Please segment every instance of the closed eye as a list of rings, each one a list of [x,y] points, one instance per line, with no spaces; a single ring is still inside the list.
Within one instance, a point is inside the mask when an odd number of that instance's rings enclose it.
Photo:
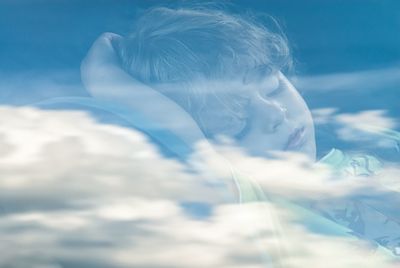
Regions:
[[[245,123],[244,127],[240,132],[235,135],[234,136],[235,139],[239,140],[246,136],[249,131],[251,127],[251,121],[247,118],[246,120],[245,118]]]

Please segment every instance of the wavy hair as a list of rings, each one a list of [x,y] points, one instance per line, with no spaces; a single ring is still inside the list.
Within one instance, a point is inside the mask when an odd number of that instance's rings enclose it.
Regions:
[[[199,77],[210,78],[228,78],[250,69],[261,66],[265,66],[271,70],[279,70],[291,64],[291,57],[286,38],[282,33],[274,33],[251,17],[231,14],[218,9],[196,8],[184,8],[174,9],[162,7],[157,7],[147,11],[138,18],[131,32],[126,38],[121,48],[120,54],[125,70],[137,79],[145,83],[164,82],[187,82]]]

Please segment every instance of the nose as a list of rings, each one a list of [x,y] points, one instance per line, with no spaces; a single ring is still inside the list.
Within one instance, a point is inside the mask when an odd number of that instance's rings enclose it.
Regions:
[[[255,113],[258,113],[254,116],[258,119],[257,123],[263,131],[268,133],[272,133],[276,132],[279,127],[284,121],[286,119],[286,115],[287,109],[277,102],[273,100],[268,100],[261,98],[259,98],[256,105]]]

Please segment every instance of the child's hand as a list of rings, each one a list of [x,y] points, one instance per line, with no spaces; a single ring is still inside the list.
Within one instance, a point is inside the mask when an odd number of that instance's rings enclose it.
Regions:
[[[197,124],[189,114],[176,103],[150,86],[142,83],[127,73],[122,67],[117,51],[121,42],[123,41],[123,37],[112,33],[104,33],[95,41],[81,65],[81,76],[83,84],[92,96],[96,98],[105,100],[130,107],[161,127],[172,131],[189,144],[193,144],[197,141],[204,139],[204,136]]]
[[[119,62],[118,55],[116,50],[119,46],[123,39],[123,37],[117,34],[107,32],[99,36],[93,44],[89,51],[87,55],[82,62],[82,69],[89,68],[95,64],[111,64]]]

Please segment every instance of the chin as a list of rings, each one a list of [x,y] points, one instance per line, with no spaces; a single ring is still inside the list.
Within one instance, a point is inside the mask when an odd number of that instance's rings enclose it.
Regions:
[[[299,152],[302,153],[308,157],[310,161],[315,162],[316,160],[316,148],[315,141],[310,141],[300,148]]]

